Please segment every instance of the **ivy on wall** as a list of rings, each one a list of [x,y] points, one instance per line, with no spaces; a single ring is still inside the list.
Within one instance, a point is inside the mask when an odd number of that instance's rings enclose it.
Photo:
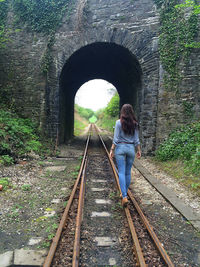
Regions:
[[[188,117],[191,118],[194,116],[193,107],[194,107],[194,103],[184,100],[182,103],[183,109],[184,114]]]
[[[198,14],[199,6],[192,0],[186,0],[185,4],[179,4],[179,0],[153,0],[156,4],[160,11],[160,21],[161,25],[159,43],[160,57],[164,68],[167,73],[164,78],[164,83],[166,88],[171,90],[173,89],[178,91],[178,85],[181,78],[180,70],[178,64],[181,59],[187,59],[190,52],[190,49],[196,47],[196,43],[194,41],[198,31]],[[188,14],[186,17],[186,8],[191,8],[188,10]]]
[[[3,50],[6,46],[6,44],[9,39],[9,33],[10,32],[6,31],[6,21],[8,10],[9,5],[8,0],[0,0],[0,53],[4,54],[4,50]],[[0,94],[0,108],[9,107],[12,105],[12,93],[11,89],[9,85],[5,86],[7,87],[2,87],[1,85]],[[3,74],[0,78],[2,79],[2,81],[0,81],[1,84],[2,82],[3,81]]]
[[[73,6],[72,0],[11,0],[13,9],[15,16],[15,23],[18,24],[25,23],[32,31],[37,32],[43,33],[49,36],[49,40],[48,41],[46,50],[42,58],[41,57],[41,62],[40,67],[43,74],[47,75],[48,71],[52,62],[51,50],[54,43],[54,39],[55,32],[57,28],[62,22],[64,14],[69,16]]]
[[[7,16],[8,6],[8,1],[4,0],[0,0],[0,25],[3,25]]]
[[[7,37],[5,31],[5,24],[7,16],[8,8],[8,1],[4,0],[0,0],[0,48],[3,47],[4,47],[6,40],[7,42]]]
[[[55,39],[53,35],[51,36],[50,37],[48,41],[46,50],[42,58],[40,67],[43,74],[47,74],[48,72],[53,59],[51,53],[51,49],[54,43]]]
[[[64,14],[68,8],[69,2],[71,0],[12,0],[12,4],[16,17],[17,22],[24,22],[34,31],[49,34],[55,31],[58,26],[62,21],[62,20]]]

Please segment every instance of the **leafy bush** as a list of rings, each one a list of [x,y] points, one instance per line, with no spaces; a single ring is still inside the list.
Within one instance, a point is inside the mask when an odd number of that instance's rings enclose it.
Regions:
[[[103,114],[105,115],[99,118],[101,119],[99,119],[97,124],[99,124],[97,125],[113,133],[115,124],[117,119],[119,118],[117,117],[111,117],[107,115]]]
[[[111,132],[113,132],[116,121],[118,119],[119,115],[119,95],[116,93],[111,99],[106,108],[98,110],[95,114],[98,119],[98,125],[103,128]]]
[[[36,133],[36,128],[34,124],[28,119],[23,119],[16,116],[18,115],[12,113],[8,111],[0,110],[0,162],[8,165],[12,163],[17,158],[27,154],[32,151],[38,154],[41,150],[42,146]]]
[[[4,155],[0,156],[0,164],[8,166],[13,164],[14,162],[13,158],[8,155]]]
[[[105,114],[110,115],[108,116],[114,117],[118,116],[119,112],[119,95],[116,93],[111,99],[106,108],[105,109]]]
[[[177,129],[172,132],[167,140],[162,144],[160,146],[156,152],[156,157],[158,160],[165,161],[175,159],[181,159],[185,161],[188,166],[189,164],[195,173],[200,173],[200,122],[196,122],[189,125],[182,126],[181,128]]]
[[[195,152],[191,157],[191,164],[190,168],[191,167],[193,172],[196,173],[200,173],[200,144],[198,144]]]
[[[75,109],[80,116],[88,120],[94,115],[94,111],[90,109],[82,107],[76,104],[75,105]]]
[[[90,119],[89,117],[89,122],[92,123],[96,123],[97,119],[97,118],[94,114]]]

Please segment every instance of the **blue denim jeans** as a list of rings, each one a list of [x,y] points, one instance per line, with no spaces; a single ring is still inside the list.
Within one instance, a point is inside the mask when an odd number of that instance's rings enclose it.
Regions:
[[[127,197],[127,193],[131,180],[131,168],[133,164],[135,156],[135,148],[133,144],[131,144],[121,143],[117,145],[115,149],[115,156],[118,168],[119,176],[119,181],[122,194],[123,198],[126,197]]]

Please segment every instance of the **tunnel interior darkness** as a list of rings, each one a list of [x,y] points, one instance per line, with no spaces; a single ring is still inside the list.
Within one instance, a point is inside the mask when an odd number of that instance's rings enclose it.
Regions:
[[[138,100],[138,91],[141,87],[142,81],[142,71],[139,63],[137,59],[128,49],[114,43],[98,42],[83,47],[76,51],[66,62],[62,70],[60,77],[59,100],[59,143],[66,143],[69,139],[73,137],[74,127],[74,100],[77,90],[86,82],[95,79],[102,79],[107,81],[114,85],[118,92],[120,99],[120,107],[125,103],[131,103],[136,111],[137,110]]]

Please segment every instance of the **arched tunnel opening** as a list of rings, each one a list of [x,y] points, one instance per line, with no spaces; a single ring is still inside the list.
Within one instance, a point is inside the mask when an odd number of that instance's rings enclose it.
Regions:
[[[65,143],[73,137],[74,129],[74,99],[77,91],[81,86],[81,85],[90,80],[97,79],[103,79],[114,85],[118,92],[120,99],[120,106],[126,103],[132,104],[137,113],[138,107],[138,93],[141,88],[142,80],[142,71],[139,63],[135,55],[132,54],[128,49],[114,43],[98,42],[83,47],[76,51],[66,62],[62,70],[60,77],[59,106],[59,143]]]
[[[74,114],[74,136],[80,136],[88,130],[89,123],[98,123],[99,126],[105,124],[109,127],[113,127],[117,116],[119,115],[119,102],[118,104],[119,97],[118,93],[116,89],[112,84],[107,81],[100,79],[95,79],[87,82],[82,85],[78,90],[75,97]],[[109,103],[113,107],[113,111],[105,109]]]

